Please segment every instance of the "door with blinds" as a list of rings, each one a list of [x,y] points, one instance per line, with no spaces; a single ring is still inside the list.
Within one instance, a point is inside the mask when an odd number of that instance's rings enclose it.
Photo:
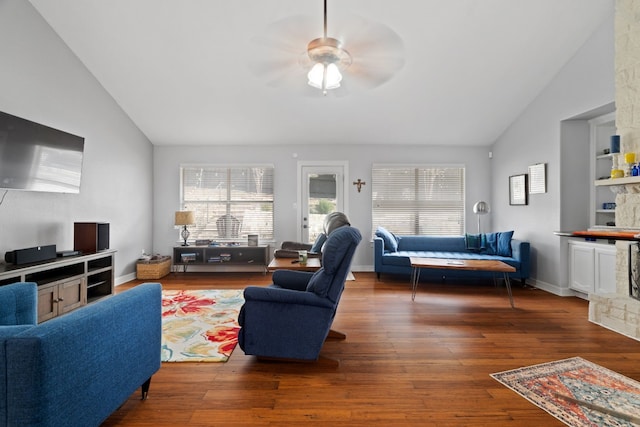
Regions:
[[[337,211],[346,213],[344,193],[344,183],[347,165],[345,162],[308,163],[299,162],[299,184],[300,188],[298,205],[299,225],[299,239],[303,242],[314,242],[319,234],[323,232],[323,222],[327,214]]]

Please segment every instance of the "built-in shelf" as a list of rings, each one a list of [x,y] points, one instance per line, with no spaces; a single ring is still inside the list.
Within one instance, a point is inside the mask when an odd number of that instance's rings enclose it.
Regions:
[[[630,177],[616,178],[602,179],[596,180],[594,184],[596,186],[610,186],[619,185],[636,184],[640,184],[640,176],[632,176]]]
[[[87,288],[91,288],[103,285],[104,284],[108,282],[106,281],[100,281],[95,283],[89,284],[88,283]]]
[[[615,210],[611,210],[603,209],[603,206],[610,203],[615,203],[616,194],[611,191],[612,187],[607,187],[618,183],[621,179],[610,179],[613,162],[619,159],[619,153],[610,153],[611,144],[610,143],[611,135],[616,134],[615,117],[615,113],[611,112],[589,120],[590,132],[590,152],[592,155],[590,163],[590,180],[593,184],[590,189],[589,227],[610,227],[615,226]]]

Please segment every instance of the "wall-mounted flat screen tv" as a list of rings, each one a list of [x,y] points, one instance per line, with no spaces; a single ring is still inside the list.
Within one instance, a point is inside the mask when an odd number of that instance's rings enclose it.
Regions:
[[[79,193],[80,189],[84,143],[84,138],[18,117],[0,111],[0,188],[5,189],[50,192],[71,193]]]

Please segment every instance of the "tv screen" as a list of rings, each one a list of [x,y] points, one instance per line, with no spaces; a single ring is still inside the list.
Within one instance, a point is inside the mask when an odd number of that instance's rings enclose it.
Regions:
[[[0,112],[0,188],[5,189],[68,193],[79,193],[82,167],[84,144],[84,138],[2,112]]]

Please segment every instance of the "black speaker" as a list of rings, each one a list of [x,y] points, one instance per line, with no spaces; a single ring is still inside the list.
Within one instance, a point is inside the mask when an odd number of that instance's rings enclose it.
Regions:
[[[40,246],[10,251],[5,253],[5,261],[12,264],[19,265],[33,263],[55,259],[57,256],[56,249],[56,245],[48,245],[44,246]]]
[[[109,248],[109,223],[83,222],[76,222],[74,225],[74,250],[79,251],[84,254],[95,253]]]

